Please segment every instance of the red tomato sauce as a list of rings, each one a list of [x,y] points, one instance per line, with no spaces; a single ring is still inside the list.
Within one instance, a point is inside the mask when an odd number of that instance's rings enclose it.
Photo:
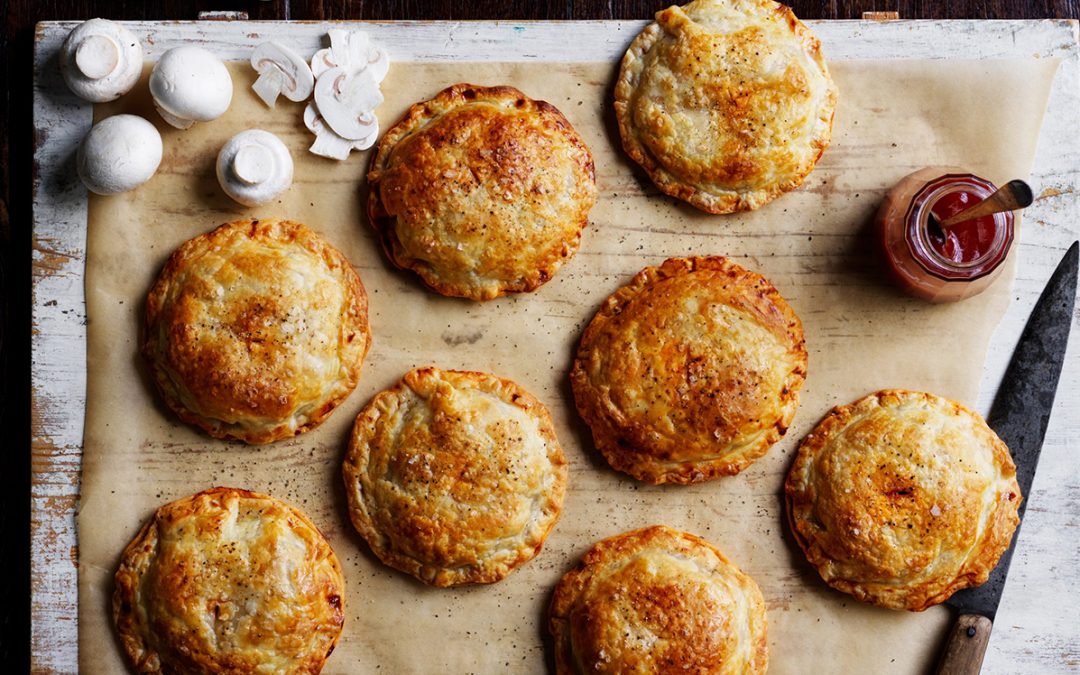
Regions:
[[[994,241],[996,224],[994,216],[989,215],[957,223],[943,230],[931,221],[927,230],[929,243],[940,256],[956,263],[969,263],[979,259],[990,250]],[[956,191],[944,195],[934,203],[930,213],[940,222],[982,201],[982,197],[967,191]]]

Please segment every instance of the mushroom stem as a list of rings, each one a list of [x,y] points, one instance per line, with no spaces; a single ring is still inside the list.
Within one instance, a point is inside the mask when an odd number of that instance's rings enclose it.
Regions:
[[[249,206],[258,206],[276,198],[290,187],[293,175],[293,163],[288,149],[280,139],[268,132],[255,128],[239,133],[227,142],[219,153],[216,168],[219,183],[226,194],[239,203]]]
[[[80,42],[75,52],[75,63],[79,71],[88,78],[94,80],[99,80],[109,75],[115,71],[119,63],[120,57],[120,48],[116,41],[110,37],[102,34],[97,34],[89,37]]]
[[[268,149],[262,145],[251,144],[240,147],[232,161],[232,172],[239,180],[248,185],[256,185],[264,182],[270,178],[273,172],[273,157]]]
[[[277,99],[283,89],[282,72],[272,65],[272,69],[262,73],[251,87],[263,102],[270,107],[275,107]]]
[[[155,108],[166,123],[178,129],[184,130],[188,129],[194,125],[195,121],[191,119],[187,119],[176,116],[170,113],[155,101]]]
[[[318,133],[315,140],[308,150],[316,155],[333,159],[342,160],[347,159],[353,147],[353,143],[331,132],[332,133]]]

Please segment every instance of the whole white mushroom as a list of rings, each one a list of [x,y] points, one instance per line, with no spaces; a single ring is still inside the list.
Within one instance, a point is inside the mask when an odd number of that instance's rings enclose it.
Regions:
[[[287,147],[276,135],[263,130],[253,129],[238,133],[225,144],[219,153],[216,166],[218,179],[223,191],[237,202],[249,206],[257,206],[271,201],[289,188],[293,177],[293,162]]]
[[[225,113],[231,103],[233,91],[233,84],[228,71],[222,61],[205,49],[192,46],[181,46],[166,51],[155,65],[151,75],[149,85],[155,106],[165,121],[176,128],[187,129],[195,123],[213,120]]]
[[[140,42],[131,31],[117,23],[103,19],[91,19],[79,25],[69,33],[62,46],[59,57],[61,70],[68,87],[82,99],[93,102],[105,102],[115,100],[132,89],[141,75],[143,63],[143,50]]]
[[[105,195],[128,191],[146,182],[154,175],[162,159],[163,148],[161,136],[152,123],[137,115],[121,114],[104,119],[93,126],[78,149],[76,159],[79,176],[90,191]]]

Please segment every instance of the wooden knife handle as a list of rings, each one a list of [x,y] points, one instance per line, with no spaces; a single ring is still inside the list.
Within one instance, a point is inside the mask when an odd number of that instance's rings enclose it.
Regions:
[[[992,628],[991,620],[983,616],[975,614],[963,614],[958,617],[953,626],[944,648],[936,671],[938,675],[979,675]]]

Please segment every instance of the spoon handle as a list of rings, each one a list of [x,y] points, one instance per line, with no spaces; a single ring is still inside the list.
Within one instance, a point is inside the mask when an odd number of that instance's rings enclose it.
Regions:
[[[1000,212],[1025,208],[1033,202],[1033,193],[1028,184],[1021,180],[1012,180],[984,200],[950,217],[940,221],[939,226],[943,229],[955,224],[972,219]]]

